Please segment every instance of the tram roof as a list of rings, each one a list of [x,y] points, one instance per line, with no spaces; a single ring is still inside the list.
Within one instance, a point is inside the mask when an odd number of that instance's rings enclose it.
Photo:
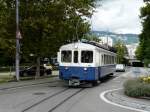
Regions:
[[[94,42],[74,42],[76,43],[72,43],[64,45],[59,49],[63,50],[67,50],[78,49],[82,49],[93,50],[97,48],[98,48],[108,51],[116,53],[114,52],[116,52],[114,48],[111,47],[107,48],[105,47],[107,46],[103,46],[98,44]]]
[[[59,49],[63,50],[67,50],[78,49],[87,49],[91,50],[96,49],[96,46],[95,46],[88,44],[80,42],[74,42],[76,43],[72,43],[64,45]]]

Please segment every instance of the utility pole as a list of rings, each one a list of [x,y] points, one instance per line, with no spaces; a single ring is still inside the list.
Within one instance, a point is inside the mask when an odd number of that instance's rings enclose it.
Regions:
[[[16,78],[18,82],[20,80],[19,75],[19,59],[20,45],[19,41],[20,37],[19,24],[19,2],[20,1],[16,0]]]
[[[107,49],[109,47],[108,42],[108,36],[109,30],[107,28]]]

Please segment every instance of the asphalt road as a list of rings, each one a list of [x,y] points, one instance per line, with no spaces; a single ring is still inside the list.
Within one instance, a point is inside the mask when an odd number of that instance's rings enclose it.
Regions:
[[[147,72],[142,68],[128,68],[125,73],[121,73],[119,72],[114,74],[114,76],[104,80],[97,86],[95,87],[91,87],[88,85],[83,86],[85,87],[79,88],[68,88],[64,82],[60,81],[57,80],[49,83],[36,84],[27,86],[22,86],[14,88],[1,89],[1,85],[0,88],[0,112],[137,112],[132,110],[126,109],[109,104],[105,102],[99,97],[100,93],[101,93],[107,90],[122,88],[123,82],[128,78],[130,73],[134,76],[139,76],[139,74],[143,74]],[[7,85],[4,86],[7,87]]]

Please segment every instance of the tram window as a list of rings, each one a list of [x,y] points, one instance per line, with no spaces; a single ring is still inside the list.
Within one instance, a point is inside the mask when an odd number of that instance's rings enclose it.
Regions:
[[[107,61],[108,59],[106,54],[106,58],[105,62],[106,60],[105,64],[107,64]]]
[[[110,64],[110,56],[108,54],[108,63],[106,64]]]
[[[113,64],[113,58],[114,57],[110,56],[110,61],[111,59],[110,64]]]
[[[102,57],[101,62],[103,66],[104,63],[104,55],[102,55]]]
[[[114,56],[113,57],[113,65],[115,63]]]
[[[112,64],[112,56],[110,56],[110,63],[108,64]]]
[[[106,55],[104,53],[104,64],[106,64]]]
[[[78,51],[74,51],[74,63],[78,63]]]
[[[70,63],[72,59],[72,52],[70,51],[62,51],[61,54],[61,61],[63,62]]]
[[[108,54],[108,63],[106,64],[110,64],[110,56]]]
[[[110,64],[110,56],[108,54],[108,64]]]
[[[106,57],[106,64],[108,64],[108,59],[109,59],[107,54]]]
[[[93,51],[82,51],[81,54],[81,62],[84,63],[92,63],[93,61]]]

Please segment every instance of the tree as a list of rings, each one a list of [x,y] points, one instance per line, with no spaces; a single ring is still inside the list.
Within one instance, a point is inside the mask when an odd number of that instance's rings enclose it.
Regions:
[[[150,44],[149,46],[150,40],[150,2],[149,2],[150,0],[145,0],[143,1],[147,3],[146,4],[145,6],[141,8],[141,16],[143,29],[141,34],[140,35],[140,44],[136,52],[136,54],[137,58],[144,62],[147,66],[148,63],[150,63]]]
[[[117,42],[114,46],[117,51],[117,55],[118,63],[124,63],[124,58],[128,53],[127,54],[127,49],[123,42],[121,40],[117,41]]]
[[[27,56],[32,53],[36,57],[37,61],[37,71],[39,71],[40,59],[41,57],[45,57],[53,56],[61,45],[62,44],[72,41],[76,41],[77,39],[83,37],[81,36],[89,31],[84,27],[88,24],[82,17],[85,16],[91,16],[90,10],[91,11],[94,9],[90,7],[92,7],[94,2],[90,1],[92,0],[87,0],[86,2],[83,0],[75,0],[71,1],[65,0],[56,0],[52,1],[46,0],[39,1],[35,0],[25,1],[27,0],[22,0],[20,5],[22,9],[21,12],[21,31],[23,36],[22,43],[22,50],[24,55]],[[39,76],[39,72],[37,72],[37,76]]]
[[[21,0],[19,5],[20,13],[20,30],[23,38],[21,40],[21,55],[22,59],[29,59],[31,53],[33,54],[37,61],[38,70],[37,74],[39,77],[39,72],[40,58],[54,56],[58,50],[61,45],[70,42],[75,41],[79,39],[90,30],[90,25],[86,20],[85,18],[90,17],[91,17],[92,14],[94,9],[95,3],[96,0],[55,0]],[[2,15],[1,18],[0,26],[4,26],[2,27],[4,28],[0,27],[0,33],[2,36],[3,40],[15,38],[15,0],[0,0],[1,4],[0,5],[4,11],[0,10],[0,14],[4,13],[6,18],[4,19]]]
[[[11,5],[11,4],[16,1],[4,0],[0,0],[0,53],[1,61],[5,62],[4,63],[0,63],[0,64],[7,65],[12,65],[14,63],[15,51],[15,19],[14,15],[15,13],[14,6]],[[3,61],[4,60],[6,61]]]
[[[84,39],[90,41],[100,42],[102,40],[100,39],[99,38],[99,37],[93,34],[87,34],[81,39]]]
[[[139,45],[136,50],[135,54],[137,59],[142,60],[143,58],[141,54],[142,54],[142,47]]]

